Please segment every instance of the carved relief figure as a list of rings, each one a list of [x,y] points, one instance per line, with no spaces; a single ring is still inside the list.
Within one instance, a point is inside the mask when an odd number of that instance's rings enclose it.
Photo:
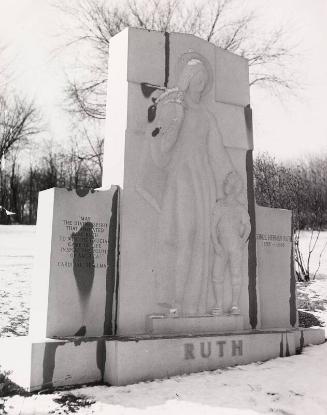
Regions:
[[[224,147],[215,119],[203,102],[203,97],[212,89],[213,77],[210,65],[204,57],[195,53],[185,53],[179,60],[179,75],[176,87],[166,91],[157,99],[156,117],[151,126],[151,157],[157,170],[147,171],[147,178],[159,177],[163,187],[162,195],[155,194],[156,189],[151,190],[151,185],[145,192],[145,185],[141,191],[143,195],[159,212],[159,225],[157,235],[157,256],[155,273],[156,277],[158,302],[166,311],[173,310],[178,315],[199,315],[207,312],[207,297],[209,286],[211,290],[211,268],[213,256],[210,228],[211,213],[217,199],[222,197],[222,180],[233,168],[228,154]],[[156,187],[154,182],[152,188]]]
[[[226,177],[224,183],[224,191],[225,197],[217,201],[213,211],[211,234],[215,252],[215,256],[213,272],[213,282],[215,299],[216,303],[212,311],[212,315],[223,315],[223,293],[224,282],[227,272],[227,267],[229,267],[232,289],[232,303],[230,313],[235,315],[240,314],[239,304],[239,300],[242,282],[242,262],[243,254],[251,229],[249,215],[246,208],[242,205],[238,199],[242,191],[243,184],[242,180],[236,172],[231,172]]]

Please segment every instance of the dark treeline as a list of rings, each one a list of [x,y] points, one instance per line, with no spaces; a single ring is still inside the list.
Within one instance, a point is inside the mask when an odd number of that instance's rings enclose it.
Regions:
[[[327,155],[315,156],[308,157],[304,160],[299,160],[287,163],[278,161],[266,153],[258,155],[254,162],[255,191],[257,204],[263,206],[277,208],[289,209],[293,211],[293,223],[294,229],[300,230],[309,229],[321,230],[327,227]]]
[[[67,155],[62,153],[51,154],[41,160],[39,164],[29,168],[22,173],[14,160],[4,169],[0,173],[0,205],[9,211],[15,213],[15,215],[7,215],[3,209],[0,213],[0,224],[16,223],[23,224],[36,224],[38,196],[40,191],[54,187],[75,188],[96,188],[101,186],[101,170],[102,166],[95,162],[93,156],[87,157],[72,153]]]
[[[314,157],[291,163],[280,162],[267,154],[259,154],[254,161],[254,170],[256,202],[262,206],[289,209],[293,210],[293,220],[295,229],[322,229],[327,227],[327,156]],[[2,224],[12,222],[24,224],[35,224],[36,220],[38,192],[55,186],[60,187],[74,188],[83,187],[96,188],[101,186],[101,162],[93,156],[82,156],[72,152],[68,154],[60,153],[46,155],[38,165],[30,168],[21,173],[14,159],[2,172],[0,177],[1,183],[1,194],[0,205],[17,214],[10,217],[4,214],[0,218]]]

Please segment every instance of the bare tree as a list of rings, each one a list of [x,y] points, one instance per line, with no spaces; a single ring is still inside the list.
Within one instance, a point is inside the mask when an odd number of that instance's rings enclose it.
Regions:
[[[75,21],[75,30],[67,45],[76,47],[81,45],[83,52],[77,76],[72,76],[69,81],[67,91],[70,102],[70,108],[84,118],[104,119],[105,115],[105,104],[108,54],[110,38],[126,27],[130,26],[167,32],[178,32],[194,34],[224,49],[238,54],[248,59],[250,68],[250,85],[268,88],[277,91],[294,88],[294,75],[290,73],[288,63],[291,56],[291,47],[286,39],[287,32],[280,27],[263,35],[253,28],[258,20],[253,12],[245,10],[239,0],[213,0],[192,2],[182,2],[178,0],[150,0],[146,2],[138,0],[132,0],[119,6],[111,5],[110,1],[78,0],[76,7],[68,7],[58,6]]]
[[[22,148],[29,140],[33,136],[37,134],[41,131],[41,117],[39,112],[36,108],[34,102],[23,97],[21,93],[17,93],[13,86],[14,84],[13,75],[14,71],[13,60],[9,57],[10,51],[10,45],[0,44],[0,189],[2,189],[2,184],[3,164],[6,157],[11,153],[12,158],[11,162],[14,174],[16,170],[17,151]]]
[[[0,93],[0,201],[2,206],[9,207],[6,203],[10,202],[10,206],[15,212],[19,205],[19,197],[17,173],[17,165],[16,161],[17,155],[17,151],[29,142],[30,137],[40,132],[40,117],[33,103],[29,103],[23,99],[16,97],[11,100],[7,99]],[[10,154],[14,157],[11,163],[12,167],[10,177],[10,190],[8,196],[8,186],[6,186],[6,173],[4,163],[5,160]],[[17,210],[17,215],[16,219],[20,221],[21,213]]]
[[[3,96],[0,95],[0,160],[2,160],[9,152],[20,145],[26,144],[26,143],[30,137],[40,132],[40,117],[33,103],[24,100],[17,97],[10,101]]]
[[[99,177],[102,177],[103,169],[103,160],[104,142],[104,138],[99,135],[95,133],[91,134],[90,133],[87,128],[83,128],[82,134],[84,138],[87,143],[87,147],[82,150],[79,156],[80,160],[84,161],[87,169],[94,182],[99,186],[102,184],[99,181]]]

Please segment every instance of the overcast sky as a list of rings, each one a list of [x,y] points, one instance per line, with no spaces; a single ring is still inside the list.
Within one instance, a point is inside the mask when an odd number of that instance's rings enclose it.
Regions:
[[[299,63],[298,71],[302,86],[299,98],[286,98],[282,101],[257,91],[252,91],[251,96],[254,119],[254,141],[256,151],[267,151],[283,159],[294,158],[310,153],[320,153],[327,150],[327,114],[326,110],[327,82],[327,0],[247,0],[249,7],[254,6],[261,18],[262,25],[269,27],[280,22],[289,24],[291,37],[298,42]],[[52,54],[53,49],[57,46],[60,39],[53,35],[59,31],[61,14],[50,6],[50,0],[0,0],[0,43],[10,44],[14,53],[15,74],[13,81],[26,93],[33,94],[48,115],[50,132],[61,141],[67,140],[68,130],[67,118],[61,109],[63,80],[64,80],[63,65],[64,54]]]

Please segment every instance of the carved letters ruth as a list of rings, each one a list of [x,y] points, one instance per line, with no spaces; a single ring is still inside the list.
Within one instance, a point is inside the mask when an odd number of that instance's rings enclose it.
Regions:
[[[200,342],[199,344],[189,343],[184,343],[184,359],[187,360],[201,358],[206,358],[213,357],[211,358],[219,357],[223,357],[226,355],[231,355],[232,357],[243,356],[243,340],[232,340],[230,341],[222,340],[219,341],[212,341]]]

